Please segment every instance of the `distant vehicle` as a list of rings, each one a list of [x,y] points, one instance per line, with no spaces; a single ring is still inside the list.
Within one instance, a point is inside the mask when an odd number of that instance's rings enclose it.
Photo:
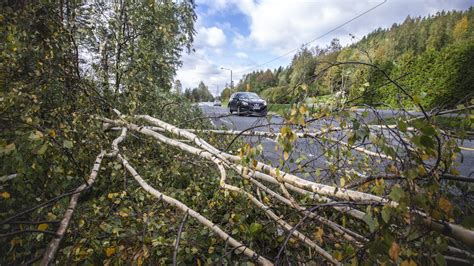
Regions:
[[[237,92],[232,94],[229,100],[229,110],[231,114],[235,112],[239,115],[257,115],[266,116],[267,112],[267,105],[266,101],[259,97],[256,93],[248,92]]]
[[[217,101],[214,101],[213,106],[221,106],[221,102],[219,100],[215,100]]]

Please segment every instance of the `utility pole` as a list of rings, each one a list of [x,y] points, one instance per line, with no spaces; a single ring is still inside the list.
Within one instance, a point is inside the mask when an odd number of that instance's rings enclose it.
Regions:
[[[217,84],[212,84],[216,86],[216,97],[220,97],[219,92],[219,85]]]
[[[221,67],[222,70],[229,70],[230,72],[230,85],[231,89],[233,89],[233,85],[232,74],[232,69],[228,69],[228,68]]]

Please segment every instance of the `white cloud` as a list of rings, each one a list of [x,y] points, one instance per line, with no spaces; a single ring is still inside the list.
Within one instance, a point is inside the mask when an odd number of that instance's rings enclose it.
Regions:
[[[219,88],[219,93],[224,89],[226,84],[230,84],[230,74],[229,70],[221,70],[222,65],[218,65],[201,49],[192,54],[187,54],[183,56],[183,66],[178,71],[175,80],[180,80],[183,86],[183,89],[197,87],[200,81],[203,81],[210,89],[213,94],[216,95],[216,89]],[[226,68],[233,70],[233,80],[234,84],[237,84],[245,70],[249,68],[249,64],[244,62],[244,63],[237,64],[237,63],[225,65]]]
[[[249,0],[240,0],[233,3],[248,17],[250,24],[250,34],[244,37],[236,36],[233,41],[240,48],[244,43],[248,47],[256,47],[262,50],[271,49],[276,55],[294,49],[311,40],[327,32],[372,7],[383,2],[382,0],[355,1],[337,0],[326,1],[288,0],[261,0],[257,1]],[[350,41],[348,34],[352,33],[361,37],[379,27],[389,27],[395,22],[401,23],[407,15],[415,16],[433,14],[440,10],[463,9],[469,7],[468,2],[461,0],[446,1],[442,0],[399,0],[395,1],[389,1],[367,14],[353,21],[318,41],[312,43],[324,46],[328,44],[332,38],[339,38],[344,45]]]
[[[236,52],[236,56],[239,58],[244,59],[248,58],[248,55],[246,53],[242,52],[238,52],[237,54]]]
[[[218,47],[224,45],[226,42],[226,36],[222,30],[223,29],[221,29],[217,27],[210,27],[208,28],[204,27],[200,27],[197,31],[196,42],[196,46],[205,46]]]

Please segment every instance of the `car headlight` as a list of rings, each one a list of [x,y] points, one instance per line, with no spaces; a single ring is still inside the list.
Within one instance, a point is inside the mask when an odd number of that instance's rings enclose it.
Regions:
[[[248,105],[248,102],[243,101],[242,104],[246,106]]]
[[[265,101],[263,101],[263,105],[267,105],[267,102]]]

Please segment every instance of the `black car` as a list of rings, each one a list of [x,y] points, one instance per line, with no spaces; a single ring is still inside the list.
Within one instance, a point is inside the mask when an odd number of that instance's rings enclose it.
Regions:
[[[228,104],[230,113],[236,112],[238,116],[239,115],[258,115],[265,116],[267,113],[267,105],[266,101],[259,97],[256,93],[248,92],[238,92],[231,95],[230,99]]]

